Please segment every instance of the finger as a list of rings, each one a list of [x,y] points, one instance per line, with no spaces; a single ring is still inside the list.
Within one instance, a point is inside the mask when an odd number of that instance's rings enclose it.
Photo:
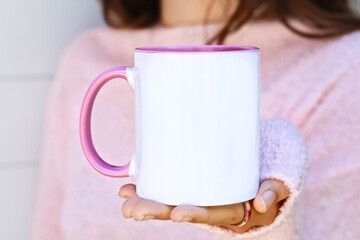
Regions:
[[[244,216],[244,210],[243,203],[233,204],[227,205],[206,207],[187,205],[180,205],[174,208],[171,214],[171,220],[177,222],[183,222],[204,223],[222,225],[232,224],[240,222]]]
[[[126,199],[122,206],[122,213],[125,218],[129,218],[132,217],[132,210],[135,205],[143,199],[141,198],[136,195],[133,196]]]
[[[273,179],[270,179],[263,181],[255,198],[253,202],[254,207],[257,211],[261,213],[265,213],[272,205],[273,204],[278,202],[288,197],[290,193],[289,191],[282,181]]]
[[[262,226],[271,224],[274,220],[277,215],[278,211],[279,208],[278,208],[277,204],[273,204],[270,208],[269,207],[265,213],[261,213],[254,209],[252,209],[252,211],[251,216],[247,225],[251,226],[251,225],[255,226],[258,225]]]
[[[118,195],[123,198],[128,198],[133,196],[136,195],[136,185],[134,184],[126,184],[122,186],[119,191]]]
[[[132,213],[133,219],[139,221],[153,219],[165,220],[169,220],[171,212],[175,206],[171,206],[160,203],[152,200],[146,199],[142,199],[141,201],[137,202],[137,203],[134,207],[133,205]]]
[[[251,214],[249,220],[246,224],[242,226],[238,226],[226,225],[226,227],[232,229],[238,233],[244,233],[254,227],[265,226],[272,224],[277,215],[278,209],[278,208],[277,204],[273,204],[266,212],[267,213],[260,213],[256,210],[254,208],[252,204],[251,209]]]

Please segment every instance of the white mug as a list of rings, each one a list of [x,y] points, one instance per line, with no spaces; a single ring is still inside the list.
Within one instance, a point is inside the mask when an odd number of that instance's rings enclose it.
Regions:
[[[260,118],[259,114],[260,56],[260,48],[247,46],[204,45],[202,46],[178,46],[144,47],[135,49],[134,67],[122,67],[111,69],[99,75],[90,86],[84,98],[80,116],[80,133],[83,150],[91,165],[102,174],[113,177],[121,177],[136,176],[137,196],[170,205],[188,204],[200,206],[210,206],[232,204],[249,200],[255,197],[259,186],[259,130]],[[104,161],[95,150],[91,135],[91,112],[95,97],[102,86],[107,82],[115,78],[127,80],[134,90],[135,96],[135,137],[136,141],[135,152],[129,162],[124,166],[113,166]]]

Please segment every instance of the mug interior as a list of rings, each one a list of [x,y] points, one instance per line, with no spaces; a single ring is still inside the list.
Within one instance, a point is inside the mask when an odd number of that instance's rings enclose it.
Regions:
[[[223,52],[242,52],[257,51],[261,50],[257,47],[252,46],[236,45],[174,45],[172,46],[164,46],[144,47],[136,48],[135,50],[136,52],[157,53],[202,53]]]

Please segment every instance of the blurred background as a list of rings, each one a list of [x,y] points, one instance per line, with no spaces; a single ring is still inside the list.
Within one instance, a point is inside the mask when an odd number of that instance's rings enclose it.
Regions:
[[[41,149],[42,129],[45,105],[49,88],[51,84],[61,55],[69,44],[73,41],[76,36],[87,29],[104,25],[101,14],[101,10],[96,0],[78,0],[74,1],[68,0],[57,1],[39,0],[22,0],[12,1],[1,1],[0,14],[0,147],[0,240],[29,240],[33,218],[37,178],[37,171],[41,163],[39,158]],[[360,12],[360,0],[353,0],[353,7]]]
[[[0,13],[0,147],[0,240],[25,240],[30,239],[30,235],[36,187],[37,171],[40,165],[39,161],[44,111],[48,91],[62,53],[78,34],[90,28],[103,25],[100,6],[96,0],[78,0],[74,1],[68,0],[55,1],[41,0],[30,0],[5,1],[1,0]]]

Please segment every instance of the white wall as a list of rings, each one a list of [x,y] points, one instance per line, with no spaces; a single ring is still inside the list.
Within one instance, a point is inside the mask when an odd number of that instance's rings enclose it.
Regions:
[[[35,189],[41,139],[43,119],[43,112],[48,90],[61,54],[65,48],[80,32],[97,25],[101,25],[102,21],[100,8],[96,0],[63,0],[59,1],[37,0],[23,0],[9,1],[1,1],[0,14],[0,145],[0,239],[13,240],[25,240],[30,239],[30,229],[33,213]]]
[[[359,13],[360,13],[360,0],[350,0],[350,2],[354,9]]]

